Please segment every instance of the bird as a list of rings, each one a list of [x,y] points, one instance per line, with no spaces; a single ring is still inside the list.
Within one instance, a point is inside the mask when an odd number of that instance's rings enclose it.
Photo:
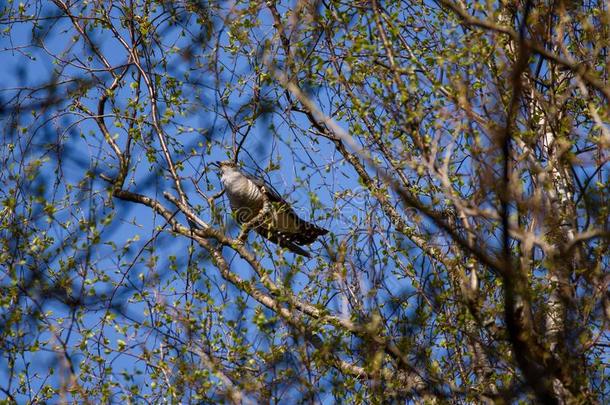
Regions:
[[[272,242],[295,253],[311,259],[311,254],[300,246],[312,244],[318,237],[328,234],[328,230],[306,221],[299,217],[288,202],[268,183],[262,178],[254,176],[239,169],[236,163],[231,160],[211,163],[219,169],[221,182],[226,192],[235,217],[239,224],[244,225],[256,219],[258,214],[265,208],[268,212],[263,214],[256,224],[250,224],[257,233]]]

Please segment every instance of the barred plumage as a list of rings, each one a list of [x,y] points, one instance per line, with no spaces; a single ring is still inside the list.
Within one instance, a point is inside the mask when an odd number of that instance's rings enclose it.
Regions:
[[[270,204],[269,213],[253,228],[256,232],[270,241],[293,252],[308,257],[312,256],[298,245],[307,245],[312,243],[320,236],[326,234],[328,230],[301,219],[273,187],[260,178],[252,176],[247,173],[240,171],[234,163],[226,161],[215,164],[219,167],[221,174],[221,181],[224,186],[237,221],[242,225],[256,218],[257,214],[263,209],[266,198]]]

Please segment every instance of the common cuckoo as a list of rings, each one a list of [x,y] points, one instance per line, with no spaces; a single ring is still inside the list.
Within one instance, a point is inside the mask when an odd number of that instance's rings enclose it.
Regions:
[[[220,169],[220,177],[228,197],[237,222],[241,224],[248,224],[259,234],[270,241],[297,254],[307,257],[311,257],[309,253],[298,245],[307,245],[312,243],[320,236],[326,234],[327,230],[301,219],[294,211],[289,203],[284,200],[275,189],[261,178],[255,177],[238,169],[235,163],[228,161],[213,163]],[[264,208],[266,212],[260,212]],[[261,218],[256,217],[260,213]]]

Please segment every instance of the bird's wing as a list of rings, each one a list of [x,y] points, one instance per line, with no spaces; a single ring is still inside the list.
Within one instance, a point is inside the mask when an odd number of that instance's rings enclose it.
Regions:
[[[329,232],[326,229],[319,227],[300,218],[293,209],[290,203],[283,199],[276,189],[262,178],[246,172],[242,172],[245,176],[264,192],[271,203],[279,206],[280,208],[275,217],[275,226],[264,225],[257,227],[257,232],[271,241],[296,253],[305,256],[310,256],[297,245],[304,245],[311,244],[318,237]],[[276,227],[280,229],[271,229]]]
[[[290,204],[282,198],[278,191],[269,183],[263,178],[258,176],[253,175],[245,171],[241,173],[251,181],[265,193],[269,199],[270,202],[280,203],[284,205],[290,206]]]

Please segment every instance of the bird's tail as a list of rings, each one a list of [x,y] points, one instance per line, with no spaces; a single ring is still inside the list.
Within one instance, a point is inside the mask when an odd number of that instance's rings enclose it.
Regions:
[[[317,233],[309,242],[309,239],[303,239],[303,235],[308,234],[308,230],[298,234],[288,234],[280,232],[275,232],[269,229],[264,229],[260,228],[256,229],[257,232],[272,242],[295,253],[311,259],[310,253],[298,245],[304,240],[310,243],[320,234],[324,234],[329,232],[317,226],[315,231],[309,231],[310,234]]]
[[[307,245],[312,243],[320,236],[327,234],[329,231],[316,225],[312,223],[305,222],[305,220],[302,228],[302,232],[294,237],[294,242],[300,245]]]
[[[308,258],[312,258],[310,253],[294,243],[290,242],[286,243],[283,243],[279,245],[281,246],[288,249],[294,253],[297,254],[301,255]]]

